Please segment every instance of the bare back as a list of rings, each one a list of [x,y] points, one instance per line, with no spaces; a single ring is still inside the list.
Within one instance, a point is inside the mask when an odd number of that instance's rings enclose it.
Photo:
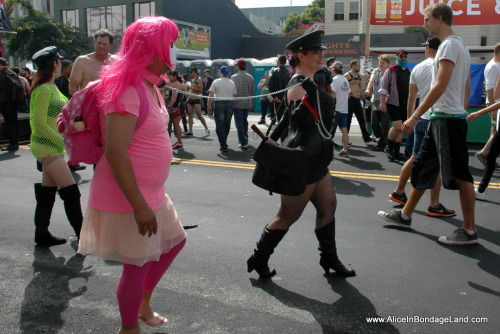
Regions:
[[[116,59],[116,56],[109,54],[105,61],[100,61],[95,57],[95,53],[91,53],[86,55],[80,56],[75,60],[71,74],[70,79],[70,94],[74,95],[73,94],[87,86],[89,82],[96,80],[99,78],[100,71],[103,66],[108,65],[114,60]]]

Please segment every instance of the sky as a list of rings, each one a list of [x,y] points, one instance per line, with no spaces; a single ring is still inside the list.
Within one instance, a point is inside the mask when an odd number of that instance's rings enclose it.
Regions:
[[[313,0],[271,0],[273,1],[265,0],[236,0],[235,3],[240,8],[248,8],[271,7],[285,7],[293,5],[294,6],[306,6],[310,4]]]

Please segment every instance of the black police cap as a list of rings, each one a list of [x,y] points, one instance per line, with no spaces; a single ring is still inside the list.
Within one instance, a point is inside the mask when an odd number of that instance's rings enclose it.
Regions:
[[[37,64],[42,64],[48,61],[52,61],[53,60],[62,58],[59,54],[56,46],[50,46],[40,50],[33,55],[32,60],[34,62]]]
[[[293,52],[296,52],[310,50],[326,50],[326,47],[324,47],[321,40],[324,35],[324,30],[316,30],[312,32],[302,36],[296,39],[289,43],[286,47]]]

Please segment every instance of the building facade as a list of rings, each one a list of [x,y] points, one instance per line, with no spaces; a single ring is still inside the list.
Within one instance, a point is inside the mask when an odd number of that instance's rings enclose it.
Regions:
[[[193,29],[199,27],[208,27],[209,33],[209,39],[208,46],[210,58],[238,58],[243,56],[241,53],[244,37],[257,37],[262,35],[231,0],[158,0],[152,1],[130,0],[46,0],[53,1],[53,15],[55,19],[75,25],[91,36],[99,29],[106,28],[110,30],[117,36],[119,40],[127,26],[139,17],[150,15],[161,15],[185,24]],[[195,59],[200,57],[187,55],[185,59]]]
[[[367,0],[325,0],[325,29],[327,35],[334,34],[366,34],[366,20],[369,16],[367,12]],[[466,26],[454,26],[454,30],[459,36],[463,38],[466,44],[470,46],[493,46],[500,41],[500,25],[470,25]],[[405,26],[381,26],[371,25],[371,34],[382,34],[387,33],[391,34],[404,33]]]

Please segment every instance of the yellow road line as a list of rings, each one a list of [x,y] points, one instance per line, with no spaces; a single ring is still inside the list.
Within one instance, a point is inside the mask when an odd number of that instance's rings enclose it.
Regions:
[[[251,163],[219,162],[215,161],[198,160],[196,159],[189,159],[173,158],[172,161],[173,164],[188,164],[205,166],[220,167],[243,169],[252,170],[255,168],[255,164]],[[373,174],[375,173],[360,173],[340,171],[330,171],[330,175],[337,177],[356,179],[366,179],[373,180],[390,181],[397,182],[400,175]],[[500,182],[491,182],[488,187],[488,189],[500,189]],[[476,187],[480,182],[475,182]]]

